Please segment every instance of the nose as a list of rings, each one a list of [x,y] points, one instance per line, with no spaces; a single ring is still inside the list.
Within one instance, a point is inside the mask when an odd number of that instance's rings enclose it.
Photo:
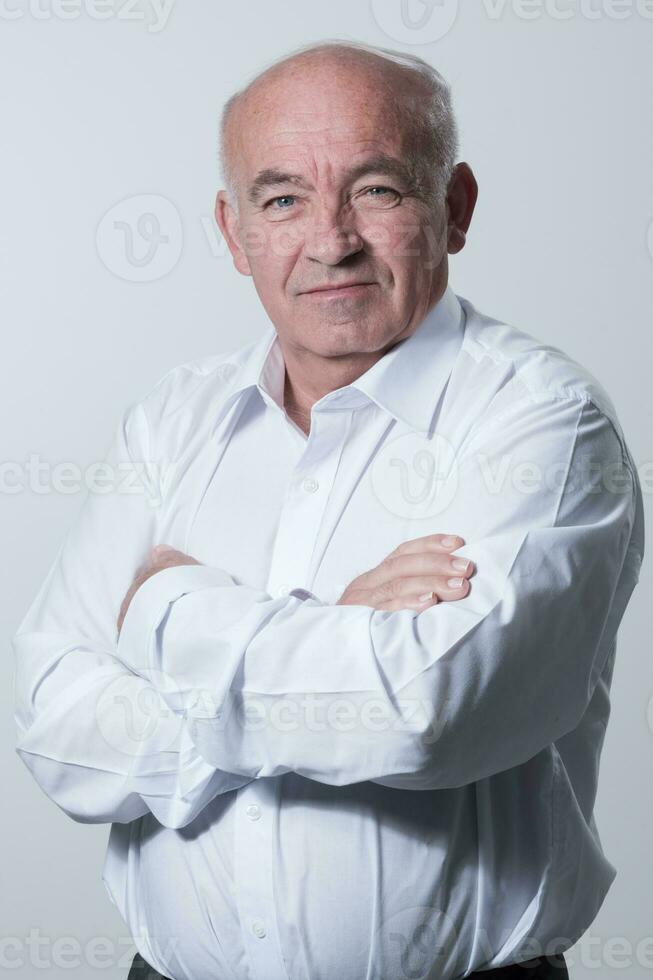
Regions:
[[[305,254],[309,258],[327,265],[336,265],[348,257],[361,251],[364,245],[362,237],[354,225],[351,219],[346,219],[341,213],[329,212],[324,209],[317,215],[305,238]]]

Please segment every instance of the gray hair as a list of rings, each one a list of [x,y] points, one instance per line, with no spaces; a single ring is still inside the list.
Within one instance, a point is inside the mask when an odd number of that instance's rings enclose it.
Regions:
[[[398,64],[413,74],[414,79],[426,86],[426,99],[420,99],[414,109],[402,108],[403,116],[410,118],[416,138],[410,161],[416,173],[422,174],[423,190],[435,210],[443,201],[459,148],[457,124],[453,112],[450,87],[441,74],[432,66],[417,56],[399,51],[346,40],[332,39],[306,45],[296,49],[269,64],[244,86],[230,97],[223,107],[219,133],[219,161],[222,180],[232,207],[238,211],[237,184],[232,157],[229,152],[227,129],[234,108],[257,81],[269,72],[301,56],[322,52],[355,57],[356,53],[365,53]]]

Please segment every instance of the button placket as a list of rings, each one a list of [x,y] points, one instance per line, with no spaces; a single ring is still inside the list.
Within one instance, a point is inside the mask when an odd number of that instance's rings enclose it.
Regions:
[[[269,594],[281,597],[298,587],[310,588],[311,584],[308,580],[315,543],[322,523],[335,477],[351,414],[347,409],[335,412],[315,413],[309,442],[292,475],[279,519],[268,583]]]
[[[277,778],[253,779],[238,791],[235,815],[235,845],[234,872],[240,922],[254,977],[258,980],[288,980],[283,961],[273,891],[274,864],[277,858],[275,829],[278,813],[281,783]],[[311,585],[306,582],[316,539],[339,461],[348,423],[348,412],[317,414],[309,442],[291,478],[280,516],[267,583],[268,594],[278,597],[288,595],[293,588]]]
[[[275,826],[278,810],[278,781],[271,778],[253,780],[238,791],[234,816],[234,870],[236,898],[242,931],[252,970],[252,975],[258,980],[289,980],[282,957],[273,889],[273,864],[275,857]]]

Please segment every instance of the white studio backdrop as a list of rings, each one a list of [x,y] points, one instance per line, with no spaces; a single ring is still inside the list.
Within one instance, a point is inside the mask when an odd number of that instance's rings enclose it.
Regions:
[[[638,468],[650,521],[652,472],[653,146],[650,99],[653,83],[653,0],[337,0],[311,4],[297,0],[252,0],[244,4],[199,0],[0,0],[2,347],[0,366],[0,461],[4,468],[0,508],[2,552],[1,628],[4,639],[2,698],[2,891],[0,973],[20,979],[125,978],[134,950],[125,926],[106,896],[100,876],[109,827],[75,824],[43,795],[14,751],[12,636],[82,504],[86,488],[71,475],[103,457],[121,412],[175,364],[244,343],[260,335],[263,312],[251,281],[237,274],[211,214],[218,184],[217,122],[224,99],[270,61],[302,43],[337,37],[412,51],[434,64],[451,83],[461,135],[461,154],[476,173],[481,191],[466,249],[451,261],[451,285],[479,308],[564,349],[596,375],[613,398]],[[572,980],[618,975],[638,980],[653,976],[653,920],[650,914],[650,831],[653,815],[653,686],[650,667],[650,570],[647,561],[621,628],[596,814],[604,850],[619,872],[596,921],[567,955]],[[57,466],[72,464],[67,483]]]

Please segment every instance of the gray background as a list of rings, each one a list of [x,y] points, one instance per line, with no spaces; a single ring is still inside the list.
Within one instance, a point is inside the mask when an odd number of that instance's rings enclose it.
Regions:
[[[129,8],[76,0],[1,0],[0,26],[2,122],[0,251],[4,354],[0,362],[0,460],[24,464],[32,453],[53,466],[67,461],[82,468],[103,456],[122,410],[176,363],[252,340],[261,331],[261,309],[251,282],[236,273],[211,215],[217,183],[216,124],[222,102],[245,79],[287,49],[325,37],[345,37],[416,52],[436,65],[452,83],[465,158],[476,172],[481,193],[466,249],[452,261],[452,287],[480,308],[564,349],[594,372],[613,398],[640,474],[651,519],[651,315],[653,292],[653,139],[649,106],[653,83],[653,4],[626,0],[550,0],[540,3],[443,1],[423,28],[401,28],[400,0],[317,3],[259,0],[243,4],[180,0],[157,15],[151,0]],[[12,635],[81,506],[85,491],[36,490],[27,477],[20,493],[0,493],[2,556],[3,714],[2,898],[0,972],[17,977],[125,977],[133,946],[99,879],[109,826],[76,824],[45,797],[14,752]],[[647,561],[621,629],[596,816],[605,852],[620,872],[594,924],[567,955],[573,978],[653,975],[653,926],[649,885],[653,708],[649,642],[651,566]],[[145,210],[155,213],[168,240],[151,254],[135,223]],[[91,967],[85,945],[98,936],[115,945],[102,970]],[[135,232],[131,260],[126,236],[107,233],[114,220],[124,220]],[[58,941],[66,936],[82,944],[78,958]],[[412,0],[414,19],[426,10],[419,0]]]

